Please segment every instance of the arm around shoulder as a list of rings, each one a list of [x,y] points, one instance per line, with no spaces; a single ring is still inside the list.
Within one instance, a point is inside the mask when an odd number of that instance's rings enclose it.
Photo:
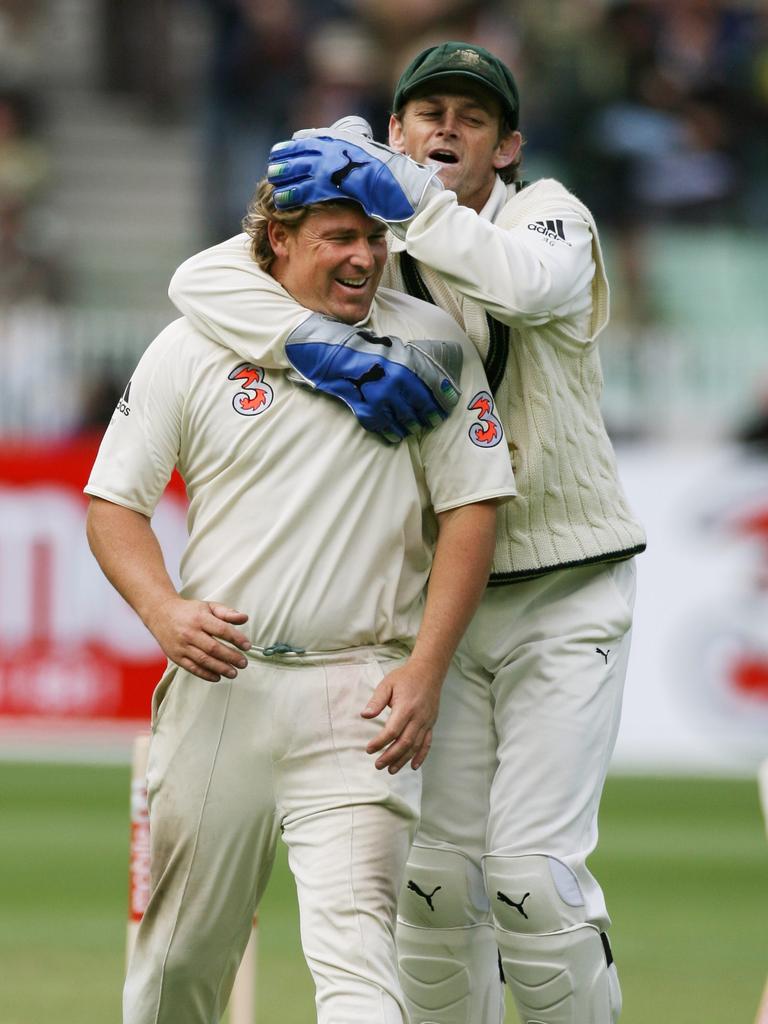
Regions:
[[[258,267],[251,254],[249,236],[243,233],[193,255],[176,269],[169,286],[169,296],[176,307],[201,334],[232,350],[239,356],[265,368],[288,369],[291,365],[285,354],[285,342],[288,335],[310,315],[275,279]]]

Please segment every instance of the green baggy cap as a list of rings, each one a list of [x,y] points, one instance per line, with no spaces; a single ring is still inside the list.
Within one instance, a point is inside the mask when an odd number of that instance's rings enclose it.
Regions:
[[[500,100],[505,114],[513,129],[517,129],[519,117],[519,96],[517,86],[510,70],[503,62],[482,47],[458,41],[451,41],[423,50],[410,64],[403,73],[396,87],[393,102],[393,111],[398,112],[416,87],[439,78],[450,76],[460,76],[470,78],[491,90]]]

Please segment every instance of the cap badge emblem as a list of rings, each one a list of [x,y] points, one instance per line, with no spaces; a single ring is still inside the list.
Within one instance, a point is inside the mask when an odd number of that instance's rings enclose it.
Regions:
[[[486,63],[480,54],[473,50],[467,49],[463,49],[455,52],[452,59],[457,63],[465,64],[473,67]]]

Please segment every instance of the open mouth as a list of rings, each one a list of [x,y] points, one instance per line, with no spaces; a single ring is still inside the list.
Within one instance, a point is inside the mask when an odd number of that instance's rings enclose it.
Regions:
[[[336,278],[337,283],[346,288],[349,288],[355,290],[363,290],[366,286],[368,282],[367,276],[362,278]]]
[[[440,149],[433,149],[428,155],[430,161],[444,165],[448,164],[449,165],[458,163],[458,159],[457,155],[448,150]]]

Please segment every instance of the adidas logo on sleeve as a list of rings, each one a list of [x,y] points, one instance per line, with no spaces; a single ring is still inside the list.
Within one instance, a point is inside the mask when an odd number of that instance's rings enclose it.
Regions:
[[[558,242],[562,242],[569,246],[572,244],[566,240],[562,218],[532,222],[527,225],[528,229],[542,235],[547,240],[548,244],[553,245]]]

